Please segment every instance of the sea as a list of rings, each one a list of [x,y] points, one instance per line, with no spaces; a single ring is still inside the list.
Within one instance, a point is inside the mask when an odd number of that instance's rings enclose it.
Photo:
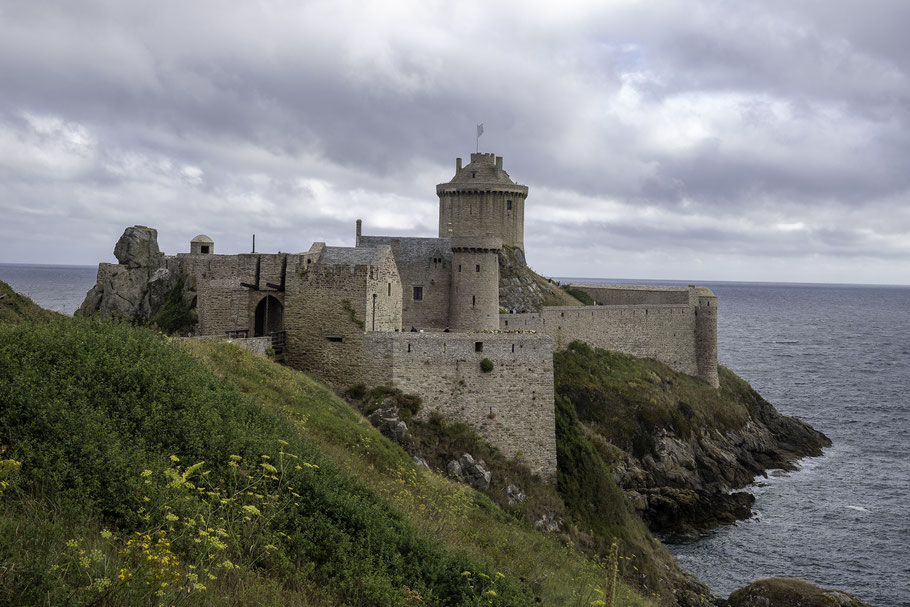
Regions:
[[[772,576],[796,576],[825,587],[848,591],[877,607],[910,607],[910,287],[857,285],[724,282],[698,282],[718,295],[719,362],[743,377],[782,413],[803,419],[832,438],[833,444],[822,457],[802,459],[798,472],[771,471],[746,489],[756,496],[752,518],[688,540],[664,538],[666,546],[682,565],[722,596],[757,579]],[[72,315],[96,280],[96,266],[0,265],[0,279],[44,307]],[[685,285],[691,282],[585,278],[559,280],[625,284]]]

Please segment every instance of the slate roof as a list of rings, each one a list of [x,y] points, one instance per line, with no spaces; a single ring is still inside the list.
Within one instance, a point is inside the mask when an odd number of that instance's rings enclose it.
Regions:
[[[323,250],[319,258],[318,263],[328,265],[377,265],[381,263],[388,251],[388,247],[377,246],[359,247],[331,247],[327,246]]]
[[[446,260],[451,260],[451,239],[447,238],[396,237],[390,236],[360,236],[360,247],[373,247],[383,245],[391,245],[393,240],[399,241],[399,250],[395,262],[402,263],[429,262],[437,252]]]

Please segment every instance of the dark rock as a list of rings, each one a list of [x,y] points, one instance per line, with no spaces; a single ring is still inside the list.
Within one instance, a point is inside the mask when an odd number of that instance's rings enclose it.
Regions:
[[[168,293],[176,286],[177,280],[176,273],[172,272],[166,268],[162,267],[155,270],[152,274],[147,283],[149,307],[151,310],[158,311],[164,304]]]
[[[504,492],[506,496],[508,505],[515,505],[525,502],[526,496],[517,486],[510,484],[505,488]]]
[[[447,465],[446,470],[448,475],[459,480],[463,479],[463,471],[461,466],[457,460],[450,460]]]
[[[132,268],[157,268],[161,264],[163,257],[157,242],[157,233],[155,229],[142,226],[127,227],[115,246],[114,254],[120,264]]]
[[[409,442],[410,436],[406,423],[400,419],[397,408],[392,407],[388,408],[379,408],[369,415],[368,419],[383,435],[400,444],[405,444]]]
[[[869,604],[850,594],[836,590],[826,590],[804,580],[796,578],[767,578],[755,582],[731,594],[727,600],[720,603],[732,607],[870,607]]]
[[[448,475],[460,481],[467,483],[477,490],[488,490],[492,477],[492,473],[485,469],[485,463],[481,460],[475,462],[474,458],[469,454],[464,454],[457,460],[452,460],[448,462],[446,469]]]
[[[492,473],[485,469],[485,462],[481,461],[475,462],[474,458],[469,454],[463,454],[457,463],[459,463],[466,482],[476,489],[481,490],[485,490],[489,488],[492,477]]]

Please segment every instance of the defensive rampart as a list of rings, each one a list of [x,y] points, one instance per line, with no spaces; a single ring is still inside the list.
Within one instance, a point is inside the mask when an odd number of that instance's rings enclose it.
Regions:
[[[661,361],[678,371],[702,378],[717,388],[717,299],[707,288],[683,287],[623,287],[571,285],[588,293],[599,305],[572,307],[543,307],[539,313],[504,314],[499,317],[502,330],[531,330],[546,334],[553,338],[555,349],[560,350],[576,339],[594,346]]]
[[[420,415],[426,416],[434,409],[449,418],[466,422],[509,457],[520,455],[532,470],[553,481],[556,471],[556,452],[553,366],[552,361],[553,341],[545,335],[514,333],[377,333],[364,335],[364,359],[368,362],[367,385],[389,384],[422,397],[423,403]],[[489,359],[493,366],[489,373],[481,369],[482,359]]]

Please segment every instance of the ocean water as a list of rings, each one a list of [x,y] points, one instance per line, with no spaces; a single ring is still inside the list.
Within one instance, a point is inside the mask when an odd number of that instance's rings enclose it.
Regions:
[[[772,472],[748,489],[756,496],[753,519],[714,531],[695,540],[667,545],[677,560],[722,597],[762,576],[794,576],[804,578],[825,587],[849,591],[877,607],[910,606],[910,287],[744,283],[703,283],[719,297],[719,361],[747,380],[783,414],[799,417],[831,437],[833,445],[822,457],[802,460],[801,470],[792,473]],[[663,280],[652,284],[687,284]]]
[[[748,489],[756,495],[755,517],[688,542],[668,544],[671,554],[722,597],[758,578],[775,575],[802,577],[823,586],[852,592],[877,607],[910,606],[910,287],[744,283],[705,283],[719,298],[719,361],[744,377],[782,413],[802,418],[830,437],[834,444],[822,457],[803,460],[801,470],[792,473],[772,472]],[[0,264],[0,278],[44,307],[72,314],[95,281],[96,267]],[[584,280],[590,282],[637,284],[688,284],[680,281]]]
[[[42,265],[4,264],[0,263],[0,281],[6,282],[19,293],[28,296],[42,307],[69,315],[73,314],[83,301],[88,290],[96,283],[97,266]]]

